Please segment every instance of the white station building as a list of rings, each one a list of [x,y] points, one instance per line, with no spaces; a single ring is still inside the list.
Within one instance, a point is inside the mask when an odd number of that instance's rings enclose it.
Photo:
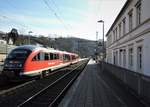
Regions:
[[[141,73],[145,75],[149,75],[150,77],[150,0],[127,0],[127,1],[121,10],[114,22],[109,30],[106,35],[107,39],[106,56],[106,62],[117,65],[118,66],[129,69],[133,71]]]

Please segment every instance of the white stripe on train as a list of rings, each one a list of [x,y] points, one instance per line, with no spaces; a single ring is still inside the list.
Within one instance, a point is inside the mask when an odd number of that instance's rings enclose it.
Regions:
[[[36,76],[41,74],[42,72],[42,71],[51,69],[51,71],[53,71],[60,68],[70,65],[70,61],[69,63],[57,65],[57,66],[48,67],[43,69],[36,70],[27,72],[22,72],[20,73],[21,77],[22,75],[27,76]]]

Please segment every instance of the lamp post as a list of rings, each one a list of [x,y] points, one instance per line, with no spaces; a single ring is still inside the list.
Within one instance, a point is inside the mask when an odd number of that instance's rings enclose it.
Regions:
[[[98,31],[96,31],[96,41],[95,54],[95,59],[97,63],[98,57]]]
[[[103,63],[104,59],[104,56],[105,58],[104,53],[104,21],[102,20],[96,21],[99,23],[103,23],[103,34],[102,43],[102,47],[103,45],[102,50],[103,55],[102,58],[103,56],[102,61],[102,72],[104,69]]]
[[[30,34],[34,32],[30,31],[27,33],[29,34],[28,39],[28,43],[30,46]]]

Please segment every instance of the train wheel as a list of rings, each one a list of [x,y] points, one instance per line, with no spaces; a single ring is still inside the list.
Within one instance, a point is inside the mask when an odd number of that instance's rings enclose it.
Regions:
[[[49,70],[46,70],[45,72],[45,76],[48,76],[49,74]]]
[[[41,73],[39,77],[41,80],[43,77],[43,73]]]
[[[45,77],[49,75],[49,70],[46,70],[42,72],[43,77]]]
[[[42,73],[40,75],[40,79],[44,78],[44,77],[48,76],[51,71],[52,70],[46,70],[42,71]]]

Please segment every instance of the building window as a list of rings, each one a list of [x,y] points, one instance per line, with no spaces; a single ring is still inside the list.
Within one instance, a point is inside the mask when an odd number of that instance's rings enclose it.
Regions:
[[[118,51],[116,51],[116,65],[118,65]]]
[[[128,13],[129,17],[129,31],[131,31],[133,27],[133,11],[132,10]]]
[[[126,18],[124,18],[122,22],[123,22],[123,35],[125,35],[126,31]]]
[[[113,52],[113,60],[114,58],[113,63],[116,65],[118,65],[118,51],[114,51],[116,52]]]
[[[112,36],[110,34],[107,39],[108,43],[107,41],[107,44],[109,47],[112,42]]]
[[[123,66],[126,67],[126,50],[124,48],[123,53]]]
[[[121,67],[122,64],[122,49],[120,49],[119,54],[119,63]]]
[[[141,0],[137,2],[139,3],[136,4],[136,20],[138,26],[141,22]]]
[[[115,35],[115,31],[114,29],[113,34],[114,40],[113,38],[114,42],[116,40]]]
[[[117,26],[115,32],[116,36],[116,41],[118,38],[118,33],[117,35],[118,31]]]
[[[112,35],[110,35],[110,43],[109,44],[113,43],[112,42]]]
[[[121,37],[121,22],[119,25],[119,37]]]
[[[116,60],[115,52],[113,52],[113,62],[114,66],[116,63],[115,59]]]
[[[129,51],[129,68],[132,68],[133,66],[133,48],[130,48]]]
[[[142,46],[141,46],[137,48],[137,67],[138,69],[142,69]]]

